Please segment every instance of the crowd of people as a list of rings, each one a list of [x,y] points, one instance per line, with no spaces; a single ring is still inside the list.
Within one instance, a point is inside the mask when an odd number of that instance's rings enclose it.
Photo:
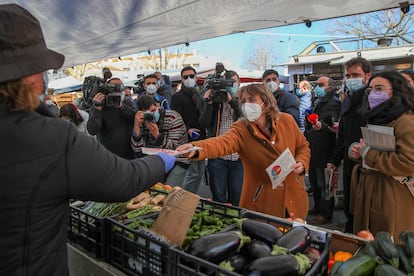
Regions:
[[[320,225],[332,220],[335,199],[328,187],[326,175],[342,166],[342,180],[344,188],[344,211],[348,220],[344,231],[351,233],[366,229],[376,232],[387,231],[395,236],[403,230],[414,229],[414,217],[410,214],[414,207],[414,140],[410,137],[414,130],[414,74],[412,70],[375,72],[370,62],[362,57],[354,57],[345,63],[343,85],[338,87],[329,75],[320,76],[315,83],[305,79],[298,82],[294,91],[281,88],[278,72],[273,69],[263,71],[262,82],[243,86],[237,72],[226,69],[220,77],[226,81],[224,87],[199,86],[196,68],[187,65],[181,69],[181,88],[175,92],[168,77],[157,71],[144,77],[142,89],[134,100],[120,77],[113,77],[110,71],[103,70],[104,84],[91,96],[88,109],[83,111],[80,104],[72,103],[57,107],[45,92],[43,73],[49,69],[59,69],[64,61],[64,56],[47,48],[39,22],[26,10],[15,4],[0,5],[0,50],[2,58],[0,80],[0,123],[5,131],[0,132],[0,176],[3,186],[0,204],[0,223],[7,226],[0,229],[0,271],[4,274],[67,275],[66,231],[69,199],[116,202],[127,200],[160,181],[197,193],[201,182],[208,181],[213,200],[280,217],[306,219],[310,212],[318,216],[308,223]],[[390,128],[395,141],[393,149],[384,150],[367,142],[363,137],[361,127],[373,126]],[[146,156],[143,148],[190,150],[179,158],[163,153]],[[314,208],[310,211],[306,179],[310,184],[314,198]]]

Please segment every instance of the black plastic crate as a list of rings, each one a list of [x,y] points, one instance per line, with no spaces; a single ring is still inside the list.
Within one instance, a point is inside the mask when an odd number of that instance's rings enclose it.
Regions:
[[[174,265],[170,256],[170,247],[167,243],[163,241],[163,238],[145,229],[136,230],[128,228],[128,226],[117,221],[112,218],[107,218],[107,258],[109,262],[123,271],[131,275],[171,275],[171,267]],[[209,214],[216,215],[227,218],[240,218],[243,213],[243,209],[203,199],[201,199],[196,209],[196,213],[203,211],[208,210]]]
[[[173,259],[174,265],[171,275],[182,276],[194,276],[199,275],[214,276],[240,276],[240,274],[226,270],[215,264],[204,260],[189,254],[177,248],[171,248],[171,255]],[[330,234],[325,232],[320,229],[306,225],[311,231],[311,237],[312,241],[311,246],[316,248],[321,251],[321,256],[313,266],[309,269],[305,275],[309,276],[314,275],[326,275],[327,265],[329,257],[329,251],[331,238]],[[254,212],[247,211],[243,213],[243,217],[254,219],[270,223],[285,232],[296,226],[296,223],[280,218]]]
[[[107,218],[107,260],[112,264],[126,273],[130,275],[171,275],[169,272],[170,265],[169,246],[165,239],[151,232],[150,230],[143,228],[137,230],[128,228],[128,224],[123,224],[112,218]],[[150,217],[145,215],[145,217],[137,218],[137,220]],[[151,216],[156,219],[157,214]]]
[[[242,217],[254,219],[266,222],[272,224],[277,227],[284,232],[288,231],[293,227],[301,225],[307,227],[311,232],[311,246],[319,250],[321,254],[320,258],[315,262],[311,268],[307,271],[306,276],[323,275],[327,275],[327,267],[329,259],[329,253],[331,242],[332,235],[328,232],[321,228],[310,225],[300,223],[281,218],[268,215],[261,213],[250,211],[246,211]]]
[[[69,215],[68,232],[68,239],[70,243],[97,258],[104,258],[106,250],[106,243],[105,236],[106,238],[105,227],[105,219],[90,214],[82,210],[85,203],[81,203],[83,204],[71,205],[69,208],[70,211]]]

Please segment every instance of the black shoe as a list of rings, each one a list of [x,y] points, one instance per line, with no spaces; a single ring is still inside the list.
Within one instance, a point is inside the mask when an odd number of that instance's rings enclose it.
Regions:
[[[317,217],[309,221],[309,224],[314,225],[319,225],[328,224],[332,222],[332,219],[323,217],[322,215],[318,215]]]
[[[310,215],[318,215],[320,213],[318,209],[312,208],[314,209],[309,210],[308,213]]]

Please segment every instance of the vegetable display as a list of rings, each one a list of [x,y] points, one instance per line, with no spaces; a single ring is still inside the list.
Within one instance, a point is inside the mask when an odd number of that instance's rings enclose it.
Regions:
[[[271,224],[261,221],[248,218],[234,219],[237,223],[237,228],[242,231],[225,231],[209,235],[193,240],[185,250],[186,252],[198,257],[216,264],[220,264],[220,267],[245,275],[303,275],[317,262],[321,255],[319,250],[311,247],[311,232],[306,226],[298,226],[291,228],[288,232],[283,233],[277,228]]]
[[[389,232],[381,231],[375,234],[375,239],[367,242],[356,254],[347,260],[351,253],[340,251],[336,252],[334,262],[331,266],[329,275],[339,276],[346,275],[373,275],[377,276],[390,275],[403,275],[414,276],[414,267],[407,252],[411,252],[412,246],[414,243],[414,231],[402,231],[399,235],[400,244],[395,244],[393,238]]]

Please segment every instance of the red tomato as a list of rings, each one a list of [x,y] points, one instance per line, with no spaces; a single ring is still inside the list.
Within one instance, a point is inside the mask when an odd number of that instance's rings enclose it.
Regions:
[[[375,239],[372,233],[368,230],[362,230],[360,231],[356,234],[356,235],[361,238],[368,240],[373,240]]]
[[[332,259],[328,261],[328,273],[329,273],[332,267],[335,262],[336,261]]]

